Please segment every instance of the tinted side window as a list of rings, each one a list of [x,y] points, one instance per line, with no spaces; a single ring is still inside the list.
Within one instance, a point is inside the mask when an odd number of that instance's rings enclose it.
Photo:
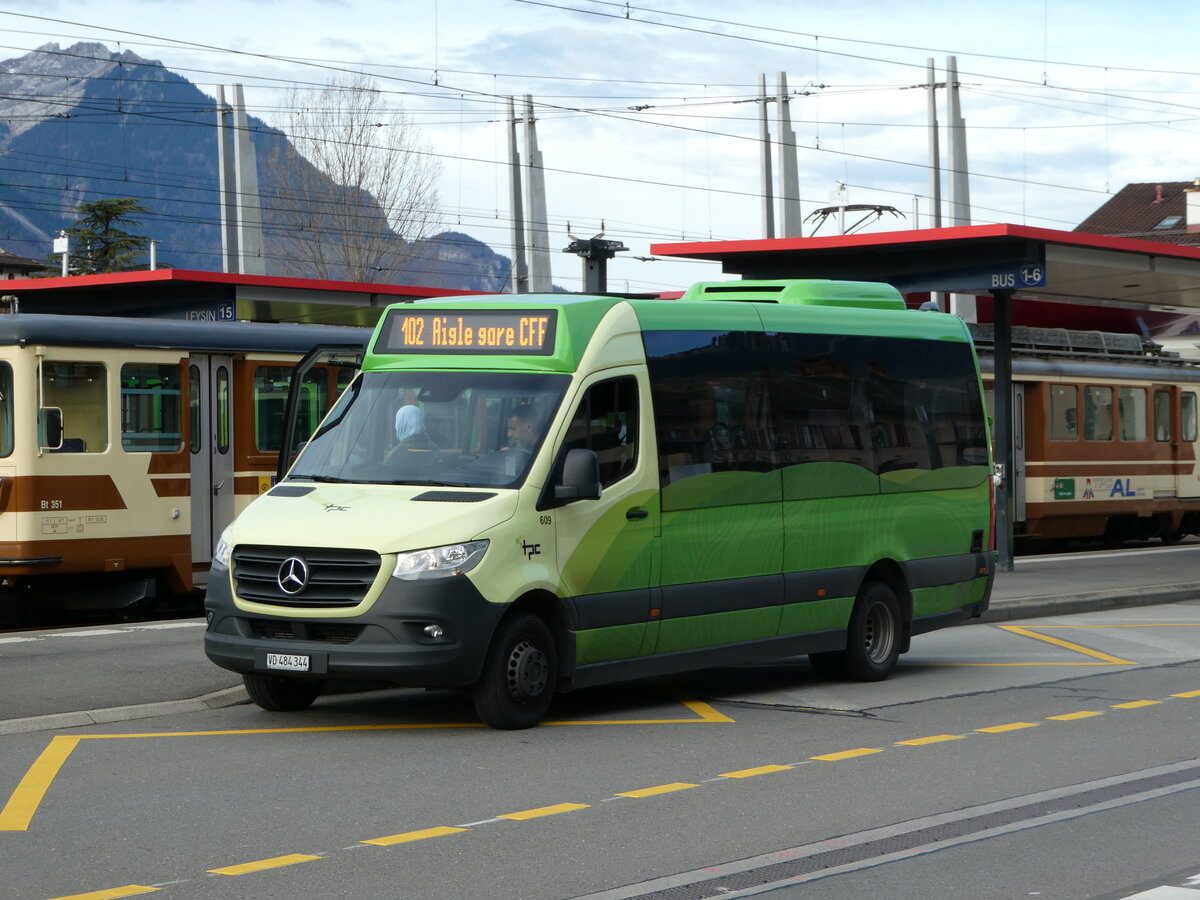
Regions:
[[[968,345],[961,343],[880,338],[860,339],[869,386],[871,431],[878,473],[908,468],[935,469],[947,466],[987,465],[987,434],[978,384]]]
[[[843,336],[787,334],[772,336],[772,384],[776,420],[773,427],[778,449],[778,463],[781,467],[813,462],[833,461],[851,463],[870,468],[870,439],[867,426],[864,370],[859,339]]]
[[[715,472],[742,471],[766,472],[775,468],[765,338],[761,333],[692,331],[646,332],[644,336],[656,421],[661,483],[665,486],[690,476]]]
[[[590,449],[596,452],[599,460],[602,486],[607,487],[632,472],[636,464],[638,443],[638,404],[636,379],[630,375],[593,384],[587,391],[573,415],[563,447],[564,451],[577,448]]]

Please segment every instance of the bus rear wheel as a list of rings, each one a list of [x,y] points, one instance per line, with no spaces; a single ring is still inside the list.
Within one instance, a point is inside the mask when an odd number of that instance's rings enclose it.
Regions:
[[[509,620],[501,626],[490,648],[481,677],[472,690],[472,698],[477,713],[484,723],[494,728],[508,730],[531,728],[543,718],[553,698],[557,681],[557,658],[553,636],[545,622],[537,615],[523,614]]]
[[[851,617],[847,632],[847,645],[845,650],[810,654],[810,663],[819,675],[868,682],[885,680],[894,669],[899,656],[902,628],[899,602],[893,588],[883,582],[867,581],[861,587]]]
[[[252,701],[264,710],[285,712],[304,710],[311,706],[323,689],[323,682],[297,679],[254,673],[243,673],[243,679],[246,690]]]

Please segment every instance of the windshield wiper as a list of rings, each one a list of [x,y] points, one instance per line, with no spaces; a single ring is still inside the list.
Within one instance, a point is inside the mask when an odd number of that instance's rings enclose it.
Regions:
[[[294,480],[299,481],[305,480],[323,483],[352,483],[350,480],[331,476],[317,475],[294,475],[286,479],[290,481]]]

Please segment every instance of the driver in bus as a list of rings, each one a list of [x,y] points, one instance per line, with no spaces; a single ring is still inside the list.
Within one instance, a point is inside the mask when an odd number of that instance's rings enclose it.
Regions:
[[[509,449],[521,450],[531,453],[535,448],[540,438],[540,432],[535,411],[528,403],[515,407],[511,412],[508,419],[507,431],[509,440]]]

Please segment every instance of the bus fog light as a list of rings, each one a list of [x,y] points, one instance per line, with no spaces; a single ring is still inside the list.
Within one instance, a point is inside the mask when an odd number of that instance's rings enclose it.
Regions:
[[[444,630],[441,625],[435,623],[424,626],[423,632],[426,636],[432,639],[441,639],[444,635]]]

